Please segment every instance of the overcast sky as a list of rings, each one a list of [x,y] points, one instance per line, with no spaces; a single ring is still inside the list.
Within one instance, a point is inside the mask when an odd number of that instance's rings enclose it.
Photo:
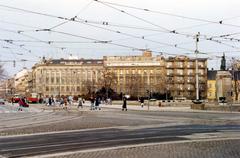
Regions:
[[[194,56],[195,44],[193,36],[200,31],[199,51],[207,54],[198,56],[209,58],[209,68],[218,68],[221,54],[222,55],[224,51],[229,61],[233,57],[238,57],[240,48],[238,39],[240,39],[240,16],[239,12],[240,0],[149,0],[145,1],[135,0],[109,0],[97,2],[93,0],[0,0],[0,61],[17,60],[15,68],[12,62],[4,62],[5,67],[8,75],[12,75],[20,70],[25,66],[29,68],[42,57],[53,58],[66,58],[71,54],[80,58],[100,58],[106,55],[141,55],[140,49],[148,49],[152,50],[154,55],[158,55],[162,53],[166,56],[177,54],[182,55]],[[69,21],[61,25],[58,24],[67,21],[57,17],[70,19],[76,16],[75,21]],[[27,10],[31,12],[22,11],[17,9]],[[178,33],[169,33],[174,30]],[[40,15],[36,13],[43,13],[46,15]],[[135,7],[140,9],[134,9],[130,7]],[[220,38],[221,34],[226,36]],[[222,21],[222,24],[217,23]]]

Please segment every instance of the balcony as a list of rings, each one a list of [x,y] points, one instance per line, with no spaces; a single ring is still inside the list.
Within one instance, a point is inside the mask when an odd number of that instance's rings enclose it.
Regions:
[[[176,80],[175,83],[182,83],[182,84],[186,82],[183,80]]]
[[[198,68],[201,69],[203,68],[204,69],[207,67],[203,65],[198,65]]]
[[[195,76],[195,73],[191,72],[192,73],[187,73],[188,76]]]
[[[167,76],[174,76],[174,74],[172,73],[167,73]]]
[[[196,67],[193,65],[186,64],[185,67],[187,68],[194,69]]]
[[[176,76],[184,76],[184,73],[175,73]]]
[[[186,83],[195,83],[195,79],[188,79],[187,78]]]
[[[175,68],[184,69],[184,66],[182,65],[175,65]]]
[[[174,65],[172,64],[170,65],[166,65],[166,68],[169,69],[173,69],[174,67]]]

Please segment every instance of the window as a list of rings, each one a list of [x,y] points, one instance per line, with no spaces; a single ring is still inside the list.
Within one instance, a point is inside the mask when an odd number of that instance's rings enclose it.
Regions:
[[[177,69],[177,74],[183,75],[183,70],[181,69]]]
[[[209,97],[213,96],[212,95],[211,91],[210,93],[209,91]]]
[[[56,82],[58,85],[60,80],[58,76],[56,79]]]
[[[193,75],[193,70],[188,70],[187,74],[188,72],[188,75]]]
[[[64,78],[61,78],[61,84],[64,84],[65,82]]]
[[[211,83],[207,85],[209,86],[207,87],[212,88],[212,84]]]
[[[54,77],[51,77],[51,82],[53,85],[54,81]]]
[[[46,78],[46,84],[50,83],[49,82],[49,78],[47,76]]]
[[[61,89],[62,93],[63,92],[65,91],[65,87],[62,86]]]

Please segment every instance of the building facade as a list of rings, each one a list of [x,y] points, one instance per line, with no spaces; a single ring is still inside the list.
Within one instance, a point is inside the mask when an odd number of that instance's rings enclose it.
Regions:
[[[191,59],[187,57],[183,56],[165,58],[162,56],[152,56],[151,51],[145,51],[142,55],[136,56],[106,56],[101,59],[64,59],[44,60],[33,67],[32,73],[29,77],[28,84],[32,92],[37,92],[42,96],[83,95],[90,94],[105,86],[109,85],[111,87],[106,87],[112,89],[119,94],[121,93],[130,95],[135,97],[144,96],[149,96],[150,92],[155,93],[165,94],[167,100],[171,96],[176,99],[177,98],[195,99],[196,91],[195,92],[196,76],[196,64],[195,59]],[[199,77],[199,87],[200,91],[199,93],[202,99],[207,97],[207,59],[198,59]]]
[[[44,60],[40,63],[36,64],[33,68],[32,75],[32,92],[36,92],[40,94],[40,96],[56,96],[77,95],[81,95],[94,92],[98,88],[98,84],[99,79],[102,75],[101,74],[103,70],[103,60],[92,59],[86,60],[88,59],[73,59],[69,60],[65,59],[60,59],[58,60]]]
[[[170,57],[166,60],[165,65],[167,82],[166,87],[167,90],[175,99],[178,98],[195,99],[196,93],[196,59],[192,59],[188,57],[184,56],[178,56],[176,57]],[[198,61],[198,73],[199,93],[200,99],[202,98],[203,99],[207,97],[207,92],[206,94],[207,86],[207,59],[203,58],[199,58]]]
[[[208,75],[207,73],[208,79],[208,84],[207,95],[207,99],[210,101],[216,101],[220,98],[217,98],[217,88],[219,85],[217,83],[217,74],[218,70],[208,70]],[[231,70],[227,70],[231,75],[231,100],[235,102],[238,102],[240,99],[240,71]]]
[[[151,92],[162,91],[164,88],[163,82],[165,78],[164,72],[164,68],[165,64],[163,56],[159,56],[153,57],[151,52],[150,51],[146,51],[140,56],[105,56],[104,59],[104,66],[106,70],[111,72],[115,74],[117,82],[116,83],[112,88],[118,93],[128,94],[129,95],[137,97],[138,96],[147,96],[147,93]]]
[[[207,84],[208,88],[207,89],[207,97],[208,101],[215,101],[216,99],[216,78],[217,70],[211,70],[209,71],[208,71],[207,75],[208,79]]]

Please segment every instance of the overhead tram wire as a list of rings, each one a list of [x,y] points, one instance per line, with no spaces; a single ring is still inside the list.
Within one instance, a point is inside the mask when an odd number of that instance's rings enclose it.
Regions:
[[[174,48],[178,47],[176,45],[178,44],[173,44],[173,45],[165,43],[152,40],[147,40],[149,39],[144,38],[144,36],[140,36],[142,37],[138,36],[129,34],[118,31],[116,31],[114,30],[101,27],[89,24],[87,23],[90,21],[85,20],[81,20],[81,23],[86,24],[86,25],[99,28],[113,32],[118,33],[131,37],[136,38],[143,39],[147,41],[160,44],[165,45],[167,45],[169,47],[176,47]],[[22,33],[26,31],[19,31],[17,32],[22,34],[20,35],[26,36],[32,39],[34,39],[41,42],[48,44],[52,43],[52,41],[45,41],[35,38],[34,38],[31,36],[24,34]],[[180,48],[180,49],[189,51],[188,49],[184,48]],[[36,30],[31,30],[34,31]],[[190,36],[189,34],[188,36]],[[190,51],[192,51],[191,49]]]
[[[23,50],[29,53],[31,53],[35,55],[33,56],[39,57],[35,54],[34,54],[35,53],[30,50],[25,48],[21,45],[16,44],[11,41],[9,41],[5,40],[7,41],[3,41],[11,45],[17,46],[18,47]],[[2,30],[13,33],[18,34],[20,33],[17,31],[15,31],[7,29],[0,28],[0,30]],[[20,34],[21,35],[26,37],[26,36],[30,38],[30,37],[26,35]]]
[[[121,12],[122,13],[126,14],[130,16],[145,22],[151,24],[155,26],[157,26],[161,28],[162,28],[164,27],[151,23],[153,22],[150,22],[142,18],[140,18],[125,11],[112,6],[107,3],[97,0],[94,0],[94,1],[102,4],[108,7]],[[223,44],[227,46],[233,47],[233,46],[219,42],[215,40],[209,40],[212,41]],[[170,31],[172,33],[178,34],[177,32],[168,30],[169,29],[164,28],[166,32],[167,31]],[[201,20],[207,22],[211,22],[213,21],[205,20]],[[142,9],[142,10],[146,11],[150,11],[148,10]],[[196,18],[189,18],[191,19],[195,19],[196,21]],[[136,7],[133,7],[133,9],[136,9]],[[219,23],[222,24],[222,22]],[[123,6],[125,6],[124,4]],[[184,17],[183,15],[182,17]],[[207,38],[206,40],[208,40]]]
[[[129,13],[125,11],[112,6],[104,3],[102,1],[94,0],[96,2],[101,3],[101,4],[113,9],[118,11],[122,13],[137,19],[144,22],[152,25],[153,26],[160,28],[165,31],[169,32],[173,31],[166,28],[156,24],[144,19]]]
[[[43,29],[41,30],[36,30],[39,31],[44,31],[56,33],[62,34],[70,36],[82,38],[91,40],[95,40],[95,43],[108,44],[117,46],[131,49],[132,50],[136,50],[141,51],[145,49],[142,49],[131,46],[126,45],[115,43],[114,43],[111,41],[98,40],[98,39],[86,37],[74,34],[64,32],[60,31],[56,31],[47,29]],[[165,43],[161,43],[161,44],[170,46],[180,49],[187,51],[195,52],[193,51],[195,50],[185,49],[187,48],[176,47],[173,45]]]
[[[92,40],[93,43],[97,43],[106,44],[114,45],[126,48],[129,48],[133,50],[143,50],[135,47],[119,44],[115,43],[111,43],[111,41],[107,41],[99,40],[92,38],[82,36],[69,33],[58,31],[51,30],[47,29],[40,29],[38,30],[34,30],[37,31],[49,31],[57,33],[66,35],[74,37],[77,37],[85,39]],[[22,33],[24,32],[15,31],[6,29],[2,29],[5,31],[19,34],[36,40],[36,39],[44,43],[46,43],[46,42],[31,36],[24,34]],[[47,44],[51,44],[50,42]]]
[[[78,22],[78,21],[74,19],[75,20],[61,16],[58,16],[50,14],[37,12],[29,10],[13,7],[0,4],[0,7],[4,7],[16,10],[21,11],[28,13],[44,16],[54,18],[60,19],[68,21]],[[145,22],[152,24],[152,25],[161,29],[162,29],[162,32],[171,33],[180,35],[189,36],[189,35],[178,33],[180,32],[176,32],[176,30],[170,30],[161,26],[155,24],[147,21],[147,20],[140,18],[134,15],[131,15],[134,17]],[[122,10],[117,9],[120,11]],[[193,36],[192,34],[191,36]],[[166,31],[163,31],[164,30]]]
[[[51,27],[48,29],[52,29],[51,30],[63,25],[67,23],[75,20],[75,18],[77,18],[81,12],[91,5],[92,2],[93,4],[93,0],[89,0],[91,1],[87,4],[85,4],[87,5],[83,7],[76,15],[71,18],[70,19],[70,20],[65,21]]]
[[[26,25],[13,22],[9,22],[4,20],[0,20],[0,23],[6,23],[7,24],[19,26],[29,28],[38,29],[38,27]]]
[[[75,22],[79,22],[84,23],[82,22],[93,24],[102,25],[116,27],[121,28],[125,28],[137,30],[151,31],[155,32],[170,33],[165,31],[164,31],[154,28],[150,28],[138,26],[129,25],[119,24],[113,23],[106,21],[98,21],[88,20],[77,17],[75,20]]]
[[[24,12],[33,14],[38,15],[44,16],[48,17],[55,18],[67,21],[71,21],[75,22],[77,21],[72,18],[68,18],[60,16],[53,15],[44,13],[37,12],[23,9],[9,6],[3,5],[0,4],[0,8],[1,6],[4,7],[8,7],[12,9],[20,11],[24,11]],[[118,25],[118,27],[124,27],[128,28],[139,29],[153,31],[159,31],[161,30],[150,28],[144,28],[136,26],[120,26]],[[117,28],[117,25],[112,24],[114,25],[111,26],[116,26]],[[20,24],[14,24],[17,25],[22,25]]]
[[[1,4],[0,3],[0,7],[8,8],[11,9],[20,11],[24,12],[38,15],[45,16],[53,18],[61,19],[63,20],[70,21],[73,20],[62,16],[58,16],[50,14],[37,12],[35,11],[28,10],[15,7],[5,5]],[[170,30],[157,25],[157,27],[161,27],[160,28],[165,30],[167,34],[168,33],[172,33],[179,34],[181,33],[177,33],[176,30],[172,30],[172,31]],[[104,3],[101,1],[101,2],[97,0],[93,0],[100,3]],[[137,17],[133,15],[134,17],[139,18]],[[205,22],[207,21],[203,19]],[[120,9],[117,10],[121,11]],[[209,21],[212,22],[214,21]],[[215,21],[214,23],[216,23]],[[166,31],[167,30],[169,31]]]
[[[16,10],[25,12],[35,14],[49,17],[61,19],[68,20],[72,20],[64,17],[58,16],[57,16],[49,14],[41,13],[37,12],[24,9],[13,7],[0,4],[0,7],[3,7]],[[129,46],[125,46],[120,44],[116,44],[112,43],[113,45],[122,46],[129,48],[130,48]],[[103,41],[99,41],[99,40],[95,43],[108,43],[110,42]],[[70,34],[66,33],[61,32],[63,33],[61,34],[69,35],[70,35]],[[136,49],[138,48],[132,47],[130,47]],[[82,36],[81,37],[82,37],[86,39],[88,39]],[[81,36],[75,36],[75,37],[79,37]],[[72,33],[71,35],[72,35],[74,36]],[[58,33],[60,33],[59,31]]]
[[[189,20],[205,22],[210,23],[224,25],[234,27],[240,28],[240,26],[239,25],[227,24],[223,22],[224,20],[223,18],[223,20],[215,21],[208,20],[199,18],[184,16],[171,13],[162,12],[160,11],[156,11],[149,9],[140,8],[126,5],[124,5],[116,3],[109,2],[98,0],[93,0],[96,2],[107,5],[107,6],[111,6],[112,7],[111,5],[116,6],[128,8],[132,9],[139,10],[146,12],[158,13],[159,14],[170,16],[181,18],[187,19]],[[229,20],[230,19],[225,19],[225,20]],[[233,16],[232,20],[234,18]],[[114,6],[113,8],[115,8]],[[116,9],[118,9],[117,7]],[[237,17],[239,17],[238,15]]]
[[[126,33],[121,32],[121,31],[109,29],[102,27],[90,24],[88,24],[88,21],[85,21],[85,24],[83,21],[82,23],[87,25],[90,26],[95,27],[106,30],[112,32],[122,34],[133,38],[137,38],[151,42],[160,44],[172,47],[178,48],[184,50],[190,51],[194,51],[195,50],[191,50],[177,46],[180,44],[172,44],[174,45],[166,43],[152,40],[145,38],[145,36],[138,36]],[[214,42],[216,42],[220,44],[221,44],[234,48],[234,46],[227,44],[224,43],[216,40],[206,39],[203,40],[210,40]],[[193,37],[190,35],[186,34],[184,35],[188,36]]]
[[[40,41],[26,40],[12,39],[0,39],[0,41],[6,41],[18,43],[18,42],[27,43],[43,43],[41,42],[50,43],[67,43],[68,45],[68,43],[72,44],[73,42],[73,44],[77,43],[75,44],[84,43],[94,43],[96,42],[82,41],[57,41],[53,40],[49,41]]]
[[[25,12],[35,14],[49,17],[61,19],[66,20],[71,20],[69,19],[64,17],[52,15],[50,14],[41,13],[33,11],[31,11],[27,10],[14,7],[6,6],[7,5],[2,5],[0,4],[1,7],[6,7],[7,8],[16,10]],[[179,34],[180,33],[176,33],[174,29],[173,31],[168,32],[171,33]],[[133,17],[137,18],[139,17],[137,17],[133,15]],[[157,25],[159,27],[163,29],[162,27]],[[122,11],[118,9],[118,10],[122,12]],[[141,17],[139,20],[142,19]],[[167,29],[165,28],[164,28],[165,30]],[[146,20],[145,22],[147,22]]]
[[[111,41],[105,40],[100,40],[93,38],[83,36],[70,33],[60,31],[56,31],[47,29],[43,29],[41,30],[36,30],[39,31],[45,31],[50,32],[57,33],[69,36],[76,37],[77,37],[90,40],[94,41],[94,43],[106,44],[118,46],[128,48],[135,50],[143,50],[132,46],[122,45],[124,44],[112,43]]]
[[[162,42],[152,40],[141,37],[143,36],[138,36],[134,35],[121,32],[116,30],[108,29],[101,27],[89,24],[85,24],[93,27],[95,27],[106,30],[112,32],[119,34],[120,34],[131,37],[136,38],[147,41],[154,43],[157,43],[163,45],[172,47],[183,50],[188,51],[194,52],[194,50],[192,50],[185,48],[179,47],[173,44],[170,44]],[[112,41],[101,41],[91,38],[89,38],[81,36],[68,33],[64,32],[51,30],[47,29],[44,29],[40,30],[36,30],[39,31],[46,31],[58,33],[68,35],[70,34],[72,36],[78,37],[91,40],[96,40],[97,44],[98,42],[103,43],[112,43]],[[122,44],[118,44],[116,45],[120,45]]]

